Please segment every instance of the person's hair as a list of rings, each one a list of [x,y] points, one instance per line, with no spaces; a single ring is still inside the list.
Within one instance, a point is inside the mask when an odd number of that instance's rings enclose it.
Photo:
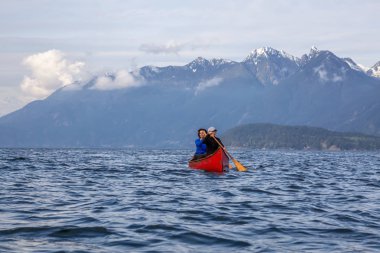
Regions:
[[[200,133],[201,131],[205,131],[206,135],[207,134],[207,130],[203,128],[199,128],[201,129],[198,129],[198,136],[200,139]]]

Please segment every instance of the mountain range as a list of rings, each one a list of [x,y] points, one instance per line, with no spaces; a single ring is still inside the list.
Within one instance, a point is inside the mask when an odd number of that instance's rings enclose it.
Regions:
[[[299,58],[269,47],[255,49],[241,62],[222,59],[208,60],[200,57],[183,66],[170,66],[164,67],[146,66],[129,73],[109,73],[93,77],[89,82],[70,85],[56,91],[46,99],[32,102],[21,109],[0,118],[0,147],[190,147],[196,137],[196,130],[201,127],[215,126],[221,132],[241,124],[262,122],[289,125],[301,125],[327,128],[328,130],[357,132],[380,136],[380,62],[369,68],[362,67],[349,58],[341,58],[329,51],[312,48],[309,53]]]

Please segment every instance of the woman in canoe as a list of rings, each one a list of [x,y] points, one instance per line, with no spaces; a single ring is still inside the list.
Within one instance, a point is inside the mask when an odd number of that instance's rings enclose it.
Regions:
[[[206,143],[205,145],[204,140],[207,134],[206,130],[207,129],[202,128],[198,129],[198,136],[199,138],[195,140],[196,150],[195,154],[194,155],[193,159],[198,159],[206,156],[207,154]]]

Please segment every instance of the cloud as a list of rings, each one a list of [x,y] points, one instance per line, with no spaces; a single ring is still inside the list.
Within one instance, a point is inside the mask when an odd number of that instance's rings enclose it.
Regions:
[[[121,70],[112,75],[110,74],[98,78],[95,84],[92,88],[92,89],[103,90],[110,90],[126,88],[134,87],[138,87],[142,85],[142,83],[134,76],[139,74],[134,75],[129,72],[125,70]]]
[[[158,44],[154,43],[148,44],[143,44],[139,47],[140,51],[142,51],[146,53],[155,54],[177,54],[177,55],[182,51],[187,49],[191,51],[198,50],[196,49],[208,48],[210,43],[209,41],[202,42],[196,41],[198,42],[188,42],[180,43],[172,41],[171,41],[164,44]]]
[[[169,42],[165,44],[143,44],[140,46],[140,50],[147,53],[158,54],[178,54],[186,45],[187,44],[173,42]]]
[[[85,63],[79,61],[71,62],[65,58],[65,54],[58,50],[50,50],[45,52],[32,55],[27,57],[23,60],[23,64],[31,71],[30,75],[25,76],[21,84],[21,88],[24,94],[37,99],[44,98],[59,88],[73,84],[84,79],[86,75],[85,70],[84,72]]]
[[[314,73],[317,73],[321,81],[325,82],[329,81],[329,78],[327,76],[327,72],[324,68],[324,66],[320,66],[316,68],[314,68]]]
[[[195,93],[196,95],[200,92],[206,89],[211,87],[218,86],[223,80],[223,79],[219,77],[215,77],[211,79],[208,79],[210,80],[200,82],[196,88],[195,89]]]
[[[322,65],[313,69],[314,71],[314,73],[318,74],[319,78],[322,82],[339,82],[343,80],[344,80],[345,75],[345,71],[346,72],[344,68],[342,68],[338,71],[341,73],[333,73],[331,77],[331,73],[329,77],[327,70],[323,64]]]

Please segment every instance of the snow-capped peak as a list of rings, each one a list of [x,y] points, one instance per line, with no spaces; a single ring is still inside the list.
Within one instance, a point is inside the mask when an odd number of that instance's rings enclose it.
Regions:
[[[355,62],[350,58],[343,58],[344,61],[349,65],[351,69],[361,72],[365,72],[368,71],[368,68],[364,67],[365,66],[360,65]]]
[[[378,62],[372,67],[367,71],[367,74],[377,78],[380,78],[380,61]]]
[[[272,52],[272,48],[268,47],[264,47],[254,50],[255,54],[258,55],[263,55],[267,56],[268,55],[267,52],[270,53]]]
[[[208,63],[210,62],[206,59],[202,57],[197,57],[196,59],[191,62],[191,63],[203,65]]]
[[[228,60],[220,58],[218,59],[214,58],[210,61],[213,66],[218,66],[220,65],[232,63],[232,61],[230,60]]]
[[[284,51],[283,50],[279,51],[270,47],[262,47],[251,51],[251,53],[246,57],[245,61],[252,61],[256,62],[256,59],[263,58],[275,57],[282,58],[286,58],[292,61],[293,61],[297,62],[298,60],[299,59],[289,54]]]
[[[206,59],[202,57],[197,57],[197,58],[188,64],[186,66],[190,68],[193,72],[196,72],[199,68],[203,68],[204,69],[211,64],[210,63],[207,59]]]
[[[309,58],[312,58],[320,53],[320,51],[317,47],[313,45],[310,50],[309,54]]]
[[[311,51],[314,51],[319,52],[318,48],[314,45],[311,47]]]
[[[200,57],[198,57],[187,65],[193,72],[195,72],[199,69],[202,68],[204,69],[210,67],[218,67],[222,65],[232,63],[232,61],[223,59],[216,59],[208,60],[204,58]]]
[[[274,49],[270,47],[262,47],[257,49],[256,49],[252,51],[251,52],[248,56],[247,58],[253,59],[252,58],[264,57],[268,57],[269,55],[273,55],[281,53],[279,51]]]
[[[376,63],[372,68],[379,68],[380,66],[380,61]]]
[[[338,57],[331,52],[326,50],[319,50],[316,46],[312,46],[308,55],[306,55],[302,56],[302,60],[304,64],[306,60],[307,61],[313,59],[322,55],[329,58],[330,57],[336,58]]]

